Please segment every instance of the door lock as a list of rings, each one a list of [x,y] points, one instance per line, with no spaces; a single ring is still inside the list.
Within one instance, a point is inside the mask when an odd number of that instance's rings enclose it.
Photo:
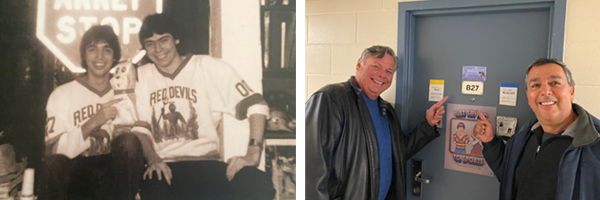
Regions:
[[[420,170],[415,176],[415,181],[428,184],[431,181],[428,179],[421,178],[423,177],[421,175],[422,173]]]
[[[423,188],[423,184],[427,184],[431,182],[429,181],[431,180],[423,178],[423,174],[424,166],[423,160],[419,159],[412,159],[412,163],[411,167],[412,171],[411,172],[413,179],[411,187],[411,194],[414,196],[418,197],[422,197]]]

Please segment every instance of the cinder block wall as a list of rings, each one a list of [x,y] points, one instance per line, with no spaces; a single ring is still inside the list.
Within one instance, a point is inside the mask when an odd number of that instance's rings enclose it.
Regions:
[[[305,101],[313,93],[324,85],[347,80],[350,76],[355,74],[356,63],[363,49],[374,44],[388,45],[396,50],[397,24],[397,3],[404,1],[392,0],[306,0],[305,5],[306,12],[305,45]],[[572,71],[576,83],[575,96],[575,102],[581,105],[594,115],[600,116],[600,67],[595,67],[600,64],[600,13],[597,9],[600,5],[600,0],[569,0],[567,5],[566,30],[564,61]],[[395,83],[381,96],[388,101],[395,102]]]
[[[387,0],[309,0],[305,2],[306,15],[305,62],[305,75],[306,101],[310,95],[326,84],[345,81],[356,72],[356,65],[363,49],[376,44],[389,46],[396,50],[397,24],[397,1]],[[395,82],[391,87],[380,96],[391,102],[395,102]]]
[[[576,84],[575,91],[575,102],[583,106],[589,112],[598,117],[600,116],[600,12],[597,11],[600,6],[600,1],[596,0],[568,0],[567,5],[564,61],[572,72]]]

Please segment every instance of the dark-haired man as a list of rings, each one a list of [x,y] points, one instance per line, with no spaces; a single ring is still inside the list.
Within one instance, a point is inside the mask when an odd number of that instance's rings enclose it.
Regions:
[[[150,63],[139,68],[139,82],[136,89],[136,95],[138,99],[138,111],[141,119],[151,123],[157,153],[166,162],[172,173],[172,177],[168,174],[164,177],[160,174],[164,169],[150,167],[144,177],[148,177],[141,185],[141,199],[273,199],[274,191],[271,181],[265,173],[257,169],[263,147],[263,135],[265,120],[269,115],[269,110],[262,96],[252,90],[232,67],[220,60],[209,56],[184,54],[176,48],[182,41],[179,34],[177,24],[172,18],[164,14],[156,14],[145,17],[139,35],[140,42],[146,51]],[[218,131],[224,114],[232,115],[239,119],[249,118],[250,128],[250,138],[246,155],[233,157],[224,163],[220,150],[222,144]],[[181,115],[184,120],[176,120],[175,115]],[[152,177],[155,171],[158,179]]]
[[[120,101],[120,99],[111,100],[113,96],[113,91],[110,84],[110,69],[118,63],[121,55],[118,39],[111,27],[106,25],[101,26],[95,25],[86,31],[81,40],[80,49],[82,65],[86,72],[83,76],[76,77],[73,81],[64,84],[58,87],[51,93],[47,105],[47,119],[45,139],[47,157],[43,159],[44,182],[43,193],[40,198],[59,199],[134,199],[138,189],[138,183],[142,178],[144,167],[144,157],[141,140],[151,145],[149,138],[137,137],[133,134],[124,133],[113,138],[112,129],[101,129],[103,124],[116,116],[118,111],[112,105]]]
[[[600,181],[600,135],[600,120],[593,116],[580,106],[572,102],[574,98],[575,84],[570,71],[565,64],[556,59],[541,58],[532,63],[526,70],[526,93],[530,107],[536,116],[523,125],[505,144],[499,136],[495,136],[493,125],[484,117],[478,121],[473,131],[484,143],[483,153],[486,160],[500,182],[500,199],[600,199],[600,191],[597,186]],[[483,116],[478,110],[479,116]]]

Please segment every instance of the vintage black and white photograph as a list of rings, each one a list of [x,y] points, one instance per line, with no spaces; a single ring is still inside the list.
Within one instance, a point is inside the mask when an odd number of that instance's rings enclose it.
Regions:
[[[256,0],[250,1],[210,0],[25,0],[0,2],[0,42],[3,67],[0,101],[0,199],[288,199],[295,199],[296,184],[295,157],[296,133],[296,0]]]
[[[295,141],[289,140],[272,140],[274,139],[268,141],[266,148],[266,152],[267,156],[266,161],[266,172],[271,175],[276,193],[275,200],[284,200],[295,199],[296,193],[296,160]]]

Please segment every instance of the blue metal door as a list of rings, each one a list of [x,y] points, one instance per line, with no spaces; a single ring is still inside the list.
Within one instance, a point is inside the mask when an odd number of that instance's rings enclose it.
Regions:
[[[396,105],[405,133],[415,126],[425,116],[425,110],[436,102],[428,101],[429,81],[433,79],[444,79],[444,94],[449,96],[448,103],[496,107],[497,115],[517,117],[519,124],[532,117],[533,113],[527,104],[526,91],[524,80],[526,67],[537,58],[546,57],[562,58],[565,1],[517,1],[511,2],[479,1],[428,1],[399,3],[399,43],[398,50],[401,61],[398,73]],[[411,195],[412,181],[411,161],[408,162],[408,199],[429,199],[433,200],[446,199],[497,199],[499,187],[497,179],[493,177],[451,170],[444,168],[444,150],[447,139],[445,135],[446,116],[443,120],[444,128],[438,129],[442,136],[435,140],[412,158],[423,160],[423,177],[431,182],[423,185],[421,197]],[[486,66],[487,72],[483,95],[461,94],[462,66]],[[499,105],[500,83],[518,83],[517,106]]]

